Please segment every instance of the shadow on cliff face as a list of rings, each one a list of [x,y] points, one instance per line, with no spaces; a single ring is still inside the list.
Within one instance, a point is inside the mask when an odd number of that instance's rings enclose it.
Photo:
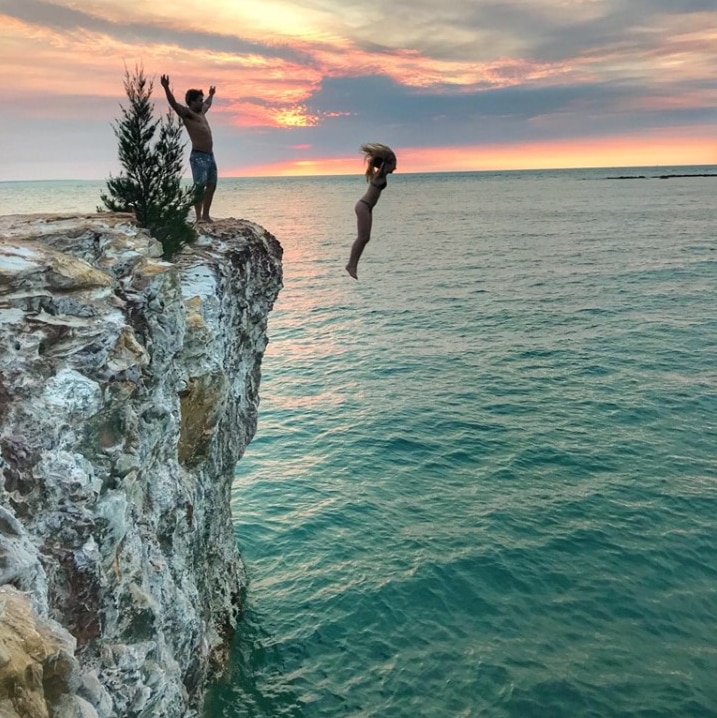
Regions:
[[[39,490],[39,484],[33,480],[28,468],[37,462],[39,453],[30,450],[20,436],[9,436],[0,440],[0,456],[4,463],[5,489],[9,497],[9,503],[18,519],[25,520],[31,516],[32,510],[27,499]],[[3,402],[3,393],[2,378],[0,375],[0,417],[7,409],[7,397]]]
[[[101,610],[100,585],[99,578],[89,565],[82,560],[82,554],[55,547],[54,551],[49,548],[43,554],[49,558],[54,555],[63,570],[59,575],[65,580],[65,586],[58,585],[56,591],[53,595],[55,605],[53,607],[57,614],[65,617],[65,625],[77,641],[78,656],[81,656],[84,648],[101,635]]]

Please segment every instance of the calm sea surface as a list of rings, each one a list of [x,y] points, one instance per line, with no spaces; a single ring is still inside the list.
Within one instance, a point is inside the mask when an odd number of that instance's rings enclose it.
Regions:
[[[374,233],[354,282],[343,270],[355,232],[354,202],[365,188],[361,177],[223,180],[215,197],[215,215],[249,218],[272,230],[285,248],[285,285],[269,322],[270,343],[264,360],[258,433],[237,468],[233,499],[236,536],[250,577],[244,622],[235,643],[231,671],[209,694],[207,718],[294,718],[611,717],[669,718],[717,716],[717,177],[654,178],[660,174],[717,172],[713,167],[539,172],[395,175],[374,212]],[[0,183],[0,212],[95,210],[102,182]]]

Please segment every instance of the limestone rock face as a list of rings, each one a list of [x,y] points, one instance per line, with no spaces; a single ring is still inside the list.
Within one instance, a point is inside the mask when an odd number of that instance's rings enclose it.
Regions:
[[[208,677],[222,665],[239,609],[244,580],[231,522],[230,493],[234,467],[256,430],[261,359],[266,345],[267,318],[281,285],[281,246],[266,230],[245,220],[223,220],[204,226],[201,238],[169,264],[161,260],[161,246],[126,215],[100,214],[84,216],[10,216],[0,218],[0,644],[0,715],[166,718],[198,715]]]

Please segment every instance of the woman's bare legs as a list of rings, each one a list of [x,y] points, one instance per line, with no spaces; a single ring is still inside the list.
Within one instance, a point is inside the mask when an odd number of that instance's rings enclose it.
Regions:
[[[358,201],[355,206],[355,210],[357,217],[357,238],[353,244],[351,249],[349,261],[345,268],[351,277],[357,280],[357,265],[366,245],[369,243],[372,224],[372,215],[371,210],[364,202]]]

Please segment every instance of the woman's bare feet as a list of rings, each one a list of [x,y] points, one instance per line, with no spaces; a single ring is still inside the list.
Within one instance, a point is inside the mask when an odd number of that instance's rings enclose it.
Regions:
[[[357,271],[355,267],[351,267],[348,263],[345,267],[346,270],[351,277],[355,279],[358,279],[357,275]]]

